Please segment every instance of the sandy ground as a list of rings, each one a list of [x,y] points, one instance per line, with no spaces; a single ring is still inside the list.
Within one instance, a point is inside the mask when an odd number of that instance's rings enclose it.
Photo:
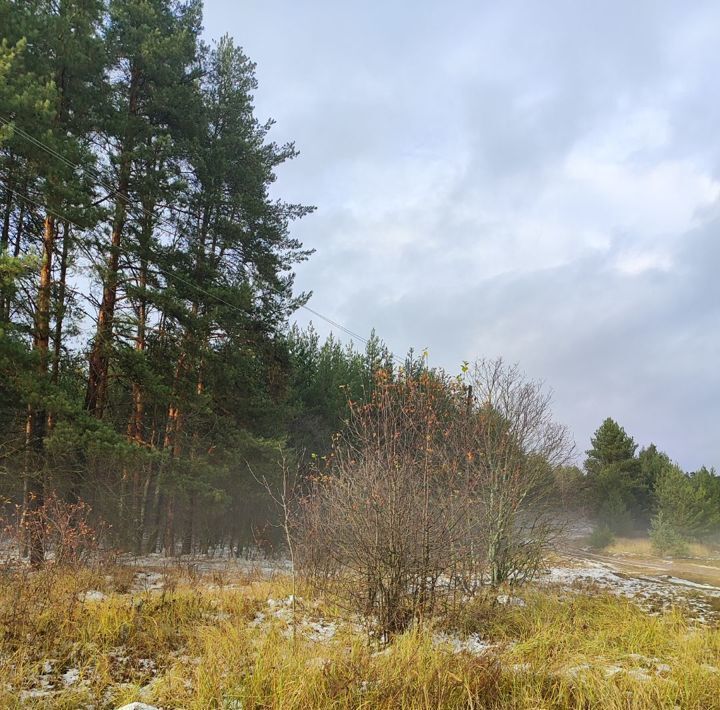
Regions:
[[[595,553],[579,548],[567,548],[566,554],[588,560],[600,562],[611,566],[619,571],[629,575],[649,575],[655,577],[663,577],[667,576],[693,583],[720,587],[720,552],[717,557],[705,558],[673,559],[647,556],[630,553],[602,554]]]
[[[703,623],[720,623],[720,559],[714,558],[672,560],[629,553],[617,554],[598,554],[579,547],[568,546],[561,551],[538,580],[538,584],[552,584],[579,590],[590,588],[613,593],[633,599],[650,614],[656,614],[673,606],[683,606],[690,616]]]

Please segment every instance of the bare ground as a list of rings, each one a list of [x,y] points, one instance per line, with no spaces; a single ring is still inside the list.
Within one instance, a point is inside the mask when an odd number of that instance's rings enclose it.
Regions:
[[[680,559],[670,559],[634,553],[595,553],[579,547],[566,546],[537,581],[541,584],[556,584],[575,589],[592,588],[613,593],[633,599],[650,613],[655,614],[672,606],[683,606],[690,616],[701,622],[713,624],[720,624],[720,557]]]

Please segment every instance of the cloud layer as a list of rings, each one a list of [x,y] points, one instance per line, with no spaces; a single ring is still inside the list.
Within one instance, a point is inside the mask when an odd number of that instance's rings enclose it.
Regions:
[[[282,170],[276,189],[284,198],[318,205],[318,212],[295,227],[295,234],[318,252],[298,270],[298,287],[314,291],[311,306],[362,334],[374,327],[399,355],[411,346],[430,349],[431,362],[456,371],[463,360],[500,354],[554,388],[557,416],[574,431],[580,452],[588,447],[590,434],[607,415],[618,419],[640,444],[655,442],[686,468],[720,464],[720,441],[715,431],[720,419],[720,297],[716,270],[720,260],[720,92],[716,91],[720,69],[720,10],[715,3],[613,2],[435,2],[298,3],[276,0],[254,3],[206,0],[206,29],[211,38],[229,31],[258,65],[257,113],[278,119],[273,138],[296,141],[302,156]]]

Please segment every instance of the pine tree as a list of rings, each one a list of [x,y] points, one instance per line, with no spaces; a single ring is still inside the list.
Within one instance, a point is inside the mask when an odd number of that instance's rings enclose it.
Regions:
[[[209,49],[200,42],[200,0],[28,0],[22,3],[0,0],[0,337],[0,379],[3,462],[19,475],[2,479],[3,490],[19,501],[24,480],[27,500],[38,509],[47,490],[95,505],[95,514],[112,522],[116,542],[124,547],[173,550],[181,538],[184,550],[248,538],[269,511],[237,461],[254,460],[254,468],[271,479],[280,448],[286,451],[291,423],[303,417],[302,407],[316,408],[323,422],[315,432],[318,444],[342,425],[349,396],[357,400],[368,389],[377,367],[391,363],[391,356],[375,337],[364,354],[333,340],[318,348],[310,383],[301,382],[296,372],[299,361],[286,331],[287,318],[309,295],[294,293],[293,266],[310,255],[291,234],[292,223],[313,209],[280,201],[270,194],[278,167],[298,155],[293,144],[278,145],[270,140],[271,121],[259,121],[253,103],[254,65],[228,37]],[[86,339],[84,314],[97,306],[94,337]],[[77,274],[93,265],[91,292]],[[33,562],[41,561],[43,539],[33,541]]]
[[[105,37],[114,76],[105,127],[105,136],[110,152],[111,170],[107,180],[112,186],[114,203],[110,241],[102,274],[103,292],[98,312],[96,333],[89,359],[89,371],[86,396],[86,409],[97,417],[102,419],[108,396],[110,359],[113,347],[115,319],[121,268],[121,255],[125,249],[126,227],[135,200],[147,204],[148,194],[137,194],[144,187],[139,172],[144,158],[155,149],[158,142],[174,139],[173,133],[185,116],[187,89],[191,91],[194,79],[193,71],[200,27],[200,0],[179,6],[169,0],[112,0],[109,7],[109,19]]]
[[[633,439],[626,433],[624,429],[611,418],[606,418],[591,439],[591,448],[586,452],[587,456],[585,467],[589,474],[595,473],[606,465],[625,462],[634,458],[637,446]]]
[[[673,465],[667,454],[658,450],[654,443],[639,452],[639,471],[638,482],[635,494],[639,514],[643,524],[649,524],[655,503],[655,489],[662,475]]]
[[[607,418],[595,433],[591,440],[592,447],[586,453],[585,469],[587,473],[590,507],[594,510],[599,523],[618,533],[626,533],[632,530],[634,521],[640,514],[639,491],[641,486],[639,462],[635,455],[637,445],[624,429],[611,418]]]
[[[207,408],[227,400],[227,388],[214,378],[219,371],[231,379],[239,359],[260,379],[249,378],[237,389],[232,428],[244,425],[259,429],[258,408],[244,396],[250,386],[258,392],[266,391],[269,368],[282,349],[274,343],[288,313],[303,299],[292,295],[291,265],[308,255],[289,234],[289,222],[307,214],[312,208],[275,201],[268,194],[277,166],[296,155],[293,145],[278,146],[265,140],[272,122],[261,124],[255,117],[251,92],[257,87],[253,65],[227,36],[203,59],[201,130],[188,141],[190,174],[185,219],[179,221],[180,243],[169,254],[173,275],[167,281],[184,306],[174,316],[180,336],[165,430],[164,446],[177,469],[181,469],[186,506],[183,550],[187,552],[192,545],[196,500],[207,484],[207,459],[202,452],[213,446],[208,436]],[[173,492],[167,500],[166,520],[176,518],[177,494]],[[252,365],[245,356],[249,346],[257,361]],[[264,411],[272,411],[272,403],[263,396]]]
[[[693,486],[698,492],[699,499],[703,502],[703,506],[705,510],[702,533],[700,534],[709,535],[717,535],[720,531],[720,476],[718,476],[714,468],[709,469],[704,466],[697,471],[690,474],[690,476]]]
[[[34,0],[25,5],[22,12],[12,13],[11,31],[23,35],[15,38],[15,47],[25,50],[19,56],[26,84],[33,88],[26,94],[14,94],[15,100],[1,107],[3,117],[10,120],[10,134],[5,209],[3,221],[3,248],[9,245],[9,225],[14,204],[18,200],[29,200],[26,194],[15,189],[20,174],[31,175],[37,197],[43,204],[43,223],[39,248],[39,278],[32,316],[32,340],[37,372],[37,392],[30,397],[26,428],[27,447],[32,453],[30,468],[26,471],[28,510],[42,506],[45,474],[44,445],[52,415],[47,408],[47,376],[50,363],[51,319],[53,311],[53,270],[60,214],[68,214],[77,219],[83,219],[92,206],[93,184],[75,171],[74,164],[91,165],[94,157],[88,148],[89,112],[95,85],[101,84],[103,64],[97,61],[99,44],[98,31],[102,7],[100,2],[62,3]],[[31,562],[38,565],[43,559],[42,540],[36,535],[31,542]],[[23,190],[29,190],[29,180],[23,180]],[[21,217],[17,224],[18,233],[23,226]],[[19,252],[19,235],[15,245]]]
[[[673,465],[663,471],[656,484],[656,505],[657,515],[661,517],[664,528],[670,528],[682,539],[698,538],[712,522],[712,512],[708,504],[708,500],[704,497],[702,488],[696,485],[693,479],[685,474],[678,466]]]

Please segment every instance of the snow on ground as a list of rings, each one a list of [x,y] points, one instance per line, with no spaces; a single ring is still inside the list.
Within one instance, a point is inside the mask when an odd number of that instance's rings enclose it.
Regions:
[[[210,573],[214,572],[258,574],[265,577],[273,577],[280,574],[286,574],[290,572],[290,561],[283,558],[276,559],[255,555],[244,557],[239,557],[227,554],[213,556],[193,555],[174,557],[167,557],[159,553],[153,553],[141,556],[133,555],[121,555],[118,559],[119,564],[141,568],[145,570],[185,570],[190,573]]]
[[[80,673],[79,669],[75,668],[70,668],[62,674],[62,680],[65,686],[70,686],[75,684],[80,678]]]
[[[341,622],[328,620],[321,617],[311,617],[307,615],[303,598],[296,597],[296,633],[316,643],[324,643],[333,639],[340,629],[341,625],[354,633],[364,633],[364,628],[360,622]],[[287,636],[292,635],[293,617],[293,596],[282,599],[267,598],[265,611],[257,611],[250,626],[259,627],[278,621],[283,625],[283,634]],[[464,638],[456,635],[443,632],[435,632],[432,638],[434,645],[447,647],[454,653],[465,652],[478,655],[497,647],[497,645],[483,639],[477,634],[472,634]]]
[[[703,623],[713,623],[720,620],[720,587],[695,582],[668,574],[627,574],[609,562],[571,556],[546,569],[536,581],[537,585],[559,587],[572,593],[601,591],[632,599],[650,614],[655,615],[672,606],[682,605],[690,616]],[[165,588],[175,571],[228,574],[239,573],[259,574],[265,577],[288,574],[290,564],[284,560],[252,560],[229,557],[167,559],[157,554],[140,557],[127,557],[119,561],[136,569],[129,593],[160,591]],[[293,634],[293,624],[297,634],[315,643],[322,644],[336,641],[341,630],[362,634],[363,627],[359,620],[342,622],[322,618],[313,605],[291,595],[280,599],[268,598],[262,610],[257,612],[251,626],[263,628],[278,623],[286,636]],[[672,672],[670,665],[661,660],[629,654],[619,665],[600,658],[560,671],[572,677],[600,668],[608,678],[623,673],[642,681]],[[57,667],[57,662],[51,659],[46,662],[33,688],[21,691],[21,700],[34,702],[53,695],[64,687],[80,687],[86,683],[78,669]],[[433,643],[452,652],[480,655],[497,650],[497,645],[475,634],[464,637],[438,631],[433,636]],[[497,603],[505,605],[524,605],[523,596],[502,594],[497,597]],[[80,595],[83,602],[101,602],[106,596],[100,590],[89,590]],[[152,660],[141,659],[133,664],[153,677],[157,671]],[[115,663],[125,665],[131,662],[120,647],[109,654]],[[532,672],[528,664],[516,664],[510,669],[518,673]],[[706,672],[720,672],[718,668],[707,666]],[[137,710],[151,706],[129,705]],[[378,653],[390,652],[386,648]]]
[[[310,617],[305,610],[304,600],[300,597],[295,597],[295,629],[297,633],[314,642],[321,643],[329,641],[334,638],[339,628],[337,622],[317,617]],[[284,626],[283,634],[287,636],[293,635],[293,596],[291,595],[284,599],[268,598],[265,611],[258,611],[249,626],[260,627],[278,621]]]
[[[82,602],[86,602],[101,601],[107,598],[107,595],[101,591],[97,590],[89,590],[78,595],[78,600]]]
[[[443,632],[436,632],[433,636],[433,643],[438,646],[442,646],[449,647],[454,654],[465,652],[475,655],[481,655],[497,647],[497,645],[483,639],[477,634],[471,634],[465,638],[463,638]]]
[[[589,586],[635,600],[643,608],[650,614],[655,615],[674,606],[681,605],[687,608],[690,615],[698,621],[706,623],[720,618],[720,588],[709,585],[696,583],[668,575],[662,576],[649,576],[643,575],[631,576],[618,571],[609,564],[591,560],[584,560],[581,566],[554,566],[549,568],[538,578],[537,583],[541,585],[558,585],[569,590],[578,591]]]
[[[19,696],[22,701],[27,701],[51,696],[61,689],[61,685],[65,687],[70,687],[79,683],[84,684],[87,682],[81,680],[80,669],[73,667],[69,668],[58,675],[54,674],[56,660],[46,660],[43,665],[42,672],[37,679],[34,688],[20,691]]]
[[[571,678],[577,678],[585,674],[592,673],[599,670],[607,679],[623,674],[640,681],[648,681],[655,677],[667,677],[673,670],[671,665],[656,657],[648,657],[633,652],[623,657],[616,663],[610,663],[606,658],[599,656],[582,663],[557,671],[558,674]],[[719,672],[714,666],[707,665],[703,668],[707,672]]]

